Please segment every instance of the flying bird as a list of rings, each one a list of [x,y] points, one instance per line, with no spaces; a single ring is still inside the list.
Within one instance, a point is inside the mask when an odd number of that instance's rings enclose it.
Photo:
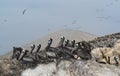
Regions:
[[[22,13],[24,15],[27,10],[25,8]]]

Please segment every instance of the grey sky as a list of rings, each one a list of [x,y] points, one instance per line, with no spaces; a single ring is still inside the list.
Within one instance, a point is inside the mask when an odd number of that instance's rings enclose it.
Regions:
[[[12,49],[12,46],[19,46],[36,39],[47,34],[56,30],[63,29],[67,29],[65,28],[71,29],[75,29],[80,30],[94,34],[99,36],[116,32],[119,32],[120,24],[120,0],[0,0],[0,54],[4,54],[3,53],[4,50],[5,52]],[[24,10],[26,10],[24,14],[23,16],[23,13]]]

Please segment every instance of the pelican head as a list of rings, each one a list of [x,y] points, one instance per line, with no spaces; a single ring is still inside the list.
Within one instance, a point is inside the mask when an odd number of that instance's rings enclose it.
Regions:
[[[62,39],[65,39],[65,37],[63,36],[59,37]]]
[[[51,45],[53,40],[51,37],[48,41],[48,45]]]
[[[34,50],[35,46],[34,43],[33,45],[32,43],[31,48],[33,48]]]
[[[69,42],[68,38],[66,41],[65,39],[65,43],[64,46],[67,46]]]

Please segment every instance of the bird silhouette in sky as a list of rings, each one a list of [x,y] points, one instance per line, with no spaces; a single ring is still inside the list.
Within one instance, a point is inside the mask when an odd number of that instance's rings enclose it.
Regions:
[[[22,13],[24,15],[27,10],[28,9],[24,9]]]

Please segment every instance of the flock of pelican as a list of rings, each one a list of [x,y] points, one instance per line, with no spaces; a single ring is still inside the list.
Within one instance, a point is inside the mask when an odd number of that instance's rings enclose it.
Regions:
[[[79,58],[84,60],[88,60],[92,58],[91,51],[92,50],[91,46],[88,42],[84,41],[78,42],[76,44],[75,40],[69,41],[71,40],[65,40],[65,37],[63,36],[61,36],[60,40],[57,46],[56,47],[52,47],[51,45],[53,41],[53,40],[51,37],[48,41],[48,42],[47,46],[43,49],[41,49],[41,44],[38,45],[36,51],[33,49],[35,49],[35,45],[34,44],[31,46],[31,50],[27,50],[22,48],[23,47],[13,47],[13,50],[12,59],[15,59],[23,63],[24,65],[24,63],[27,64],[31,63],[34,64],[44,63],[55,62],[59,63],[62,60],[70,60],[70,61],[72,60],[79,59]]]

